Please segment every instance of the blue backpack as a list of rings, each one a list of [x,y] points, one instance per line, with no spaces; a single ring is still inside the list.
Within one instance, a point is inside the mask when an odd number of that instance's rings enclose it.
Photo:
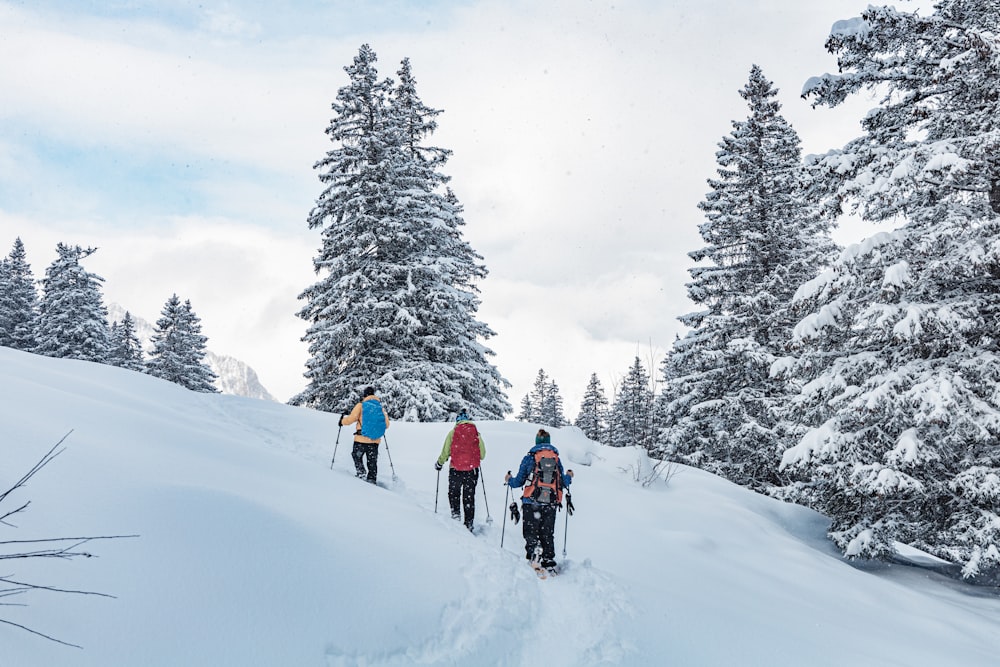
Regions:
[[[386,422],[381,403],[376,399],[362,400],[361,431],[361,435],[372,440],[378,440],[383,436],[386,430]]]

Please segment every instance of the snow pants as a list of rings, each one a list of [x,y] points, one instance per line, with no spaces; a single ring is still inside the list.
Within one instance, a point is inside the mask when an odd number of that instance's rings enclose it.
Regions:
[[[522,526],[525,542],[526,558],[531,559],[535,557],[536,547],[540,548],[540,558],[545,566],[554,561],[555,555],[554,535],[557,505],[544,505],[522,502]]]
[[[452,518],[462,519],[462,510],[464,510],[464,524],[469,530],[473,530],[473,525],[475,513],[475,495],[479,474],[478,468],[463,472],[450,467],[448,483],[448,497]]]
[[[380,443],[363,443],[355,441],[353,446],[352,455],[358,477],[364,478],[372,484],[376,483],[377,471],[378,447]],[[365,458],[367,461],[367,471],[364,462]]]

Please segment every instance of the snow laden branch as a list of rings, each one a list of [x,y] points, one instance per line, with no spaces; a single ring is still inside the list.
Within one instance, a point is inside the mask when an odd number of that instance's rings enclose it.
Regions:
[[[0,561],[53,558],[60,559],[89,558],[95,556],[83,547],[95,541],[133,537],[138,535],[102,535],[13,540],[0,540]],[[65,594],[95,596],[109,598],[115,597],[104,593],[51,586],[18,580],[12,574],[0,574],[0,607],[27,606],[27,604],[7,601],[37,591]],[[0,494],[0,524],[12,528],[16,527],[8,519],[23,512],[31,504],[27,500],[8,511],[2,506],[14,493],[24,488],[35,475],[65,450],[63,443],[72,431],[64,436],[16,482]],[[0,617],[0,624],[12,626],[62,645],[78,648],[83,647],[59,639],[22,624]]]

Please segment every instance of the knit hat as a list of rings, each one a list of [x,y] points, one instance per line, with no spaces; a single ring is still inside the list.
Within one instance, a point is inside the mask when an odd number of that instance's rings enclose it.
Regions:
[[[465,409],[461,409],[455,418],[456,422],[463,421],[469,421],[470,419]]]
[[[544,444],[550,444],[551,441],[549,433],[543,429],[540,429],[536,435],[535,440],[535,445]]]

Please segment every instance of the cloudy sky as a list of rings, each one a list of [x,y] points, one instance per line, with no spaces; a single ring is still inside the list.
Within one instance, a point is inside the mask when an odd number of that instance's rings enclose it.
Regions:
[[[698,206],[714,173],[716,144],[748,110],[738,93],[754,63],[780,88],[784,114],[800,134],[805,152],[825,152],[858,134],[858,118],[876,102],[862,99],[838,109],[814,109],[798,97],[805,79],[837,68],[822,46],[834,21],[859,15],[868,0],[700,0],[694,1],[478,0],[231,0],[0,0],[0,202],[0,249],[5,256],[17,235],[24,240],[36,278],[54,258],[57,241],[100,248],[84,265],[105,278],[105,298],[153,322],[171,293],[191,301],[214,351],[239,357],[254,367],[271,393],[285,401],[304,387],[304,322],[295,317],[298,294],[316,279],[310,264],[321,240],[305,219],[322,188],[311,166],[331,147],[324,133],[337,90],[347,82],[344,70],[364,42],[377,52],[382,76],[394,76],[401,59],[409,56],[423,102],[444,111],[432,143],[455,151],[446,171],[465,210],[467,240],[483,255],[491,276],[482,283],[480,318],[498,333],[488,343],[500,372],[514,384],[508,398],[516,408],[541,367],[559,384],[571,419],[591,373],[596,373],[609,393],[636,356],[656,365],[682,328],[675,318],[694,307],[685,297],[689,251],[700,247]],[[901,0],[901,10],[929,6]],[[860,233],[845,224],[844,236]]]

